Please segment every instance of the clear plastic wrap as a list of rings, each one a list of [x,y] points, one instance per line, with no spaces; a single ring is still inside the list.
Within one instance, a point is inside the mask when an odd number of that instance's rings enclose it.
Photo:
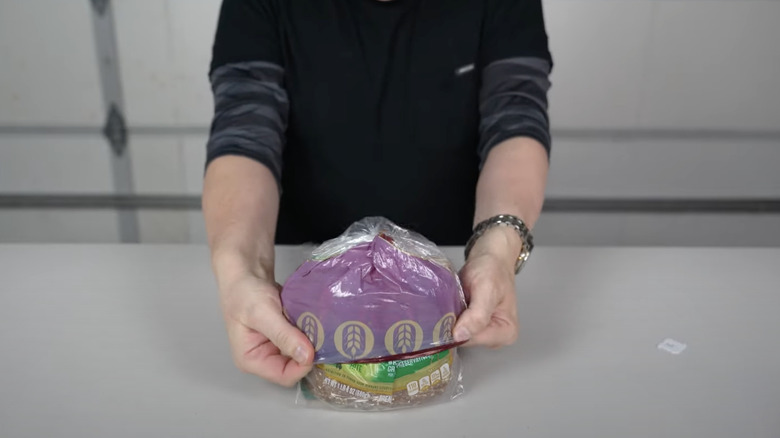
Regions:
[[[432,242],[383,218],[367,218],[354,224],[342,235],[325,243],[313,251],[312,255],[285,283],[281,296],[287,318],[307,335],[315,348],[315,369],[300,383],[298,404],[317,405],[319,401],[336,408],[366,410],[393,409],[452,399],[462,393],[460,361],[452,335],[452,327],[466,305],[462,287],[452,264]]]

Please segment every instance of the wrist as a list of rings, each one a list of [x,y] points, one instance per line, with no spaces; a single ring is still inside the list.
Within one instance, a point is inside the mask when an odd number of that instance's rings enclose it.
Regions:
[[[220,288],[234,283],[248,276],[254,277],[274,283],[274,269],[273,258],[266,260],[249,256],[236,249],[215,249],[212,253],[211,261],[213,270]]]
[[[503,226],[496,226],[485,231],[476,241],[473,246],[469,255],[469,259],[480,256],[491,256],[495,257],[503,263],[509,269],[514,272],[518,254],[522,251],[523,247],[522,239],[514,229]]]

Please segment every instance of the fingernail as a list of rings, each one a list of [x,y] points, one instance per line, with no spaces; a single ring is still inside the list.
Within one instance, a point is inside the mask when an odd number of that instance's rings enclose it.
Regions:
[[[461,327],[457,329],[456,330],[454,334],[454,338],[456,342],[464,342],[469,340],[470,339],[470,335],[469,331],[465,328]]]
[[[307,354],[302,346],[298,346],[295,351],[293,355],[293,359],[300,364],[304,364],[307,360]]]

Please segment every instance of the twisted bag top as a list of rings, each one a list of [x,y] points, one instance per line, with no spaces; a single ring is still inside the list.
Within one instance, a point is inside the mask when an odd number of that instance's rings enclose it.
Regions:
[[[342,235],[325,243],[314,251],[311,258],[289,277],[283,288],[281,296],[287,318],[309,337],[315,349],[315,363],[342,363],[400,358],[424,351],[439,349],[453,344],[452,328],[458,315],[465,309],[463,290],[452,265],[433,243],[382,218],[368,218],[354,224]]]

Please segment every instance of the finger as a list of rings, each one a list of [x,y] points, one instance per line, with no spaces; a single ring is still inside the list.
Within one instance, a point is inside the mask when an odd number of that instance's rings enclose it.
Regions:
[[[506,321],[499,318],[494,318],[488,326],[481,332],[471,338],[465,346],[483,346],[491,348],[498,348],[511,345],[517,340],[518,334],[517,322]]]
[[[503,294],[503,297],[492,313],[490,322],[486,328],[481,332],[473,336],[472,339],[465,345],[480,345],[492,348],[497,348],[510,345],[514,343],[518,336],[518,322],[516,298],[514,293]]]
[[[280,351],[283,355],[293,359],[300,365],[307,366],[312,363],[314,352],[310,340],[298,328],[289,323],[282,313],[281,306],[278,302],[270,301],[251,309],[247,319],[249,327],[265,335]]]
[[[284,386],[291,386],[309,372],[312,365],[301,365],[287,357],[283,356],[280,351],[267,337],[252,329],[237,322],[228,325],[228,332],[235,365],[243,372],[256,375],[262,378]]]
[[[282,355],[279,349],[270,342],[263,344],[248,354],[244,356],[243,361],[240,368],[245,372],[257,375],[262,378],[287,387],[293,386],[310,372],[312,368],[313,364],[302,365],[288,357]]]
[[[455,326],[453,333],[456,342],[460,342],[467,341],[481,332],[487,327],[490,322],[492,314],[498,304],[495,291],[490,283],[474,289],[471,293],[471,300],[468,308],[462,313]]]

